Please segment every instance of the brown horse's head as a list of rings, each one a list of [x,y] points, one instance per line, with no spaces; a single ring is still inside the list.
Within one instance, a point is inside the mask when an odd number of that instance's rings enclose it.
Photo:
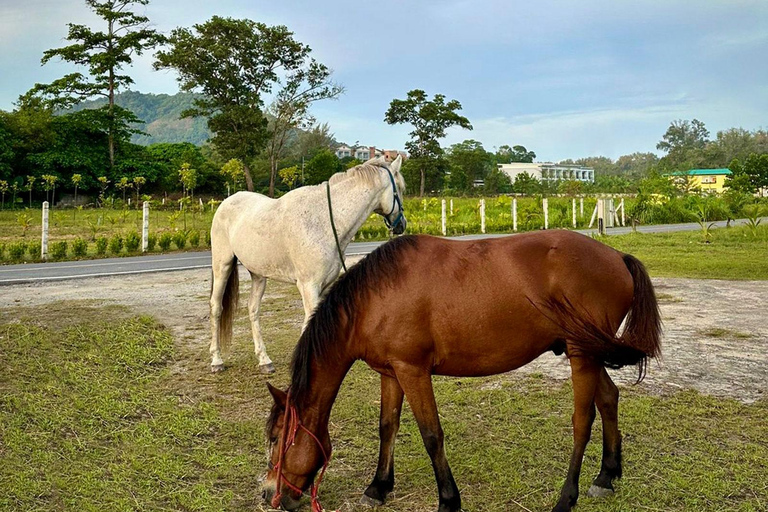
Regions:
[[[268,470],[264,482],[263,498],[275,508],[281,507],[286,510],[293,510],[299,507],[302,493],[311,486],[317,473],[327,462],[330,452],[330,439],[327,428],[320,434],[313,433],[299,417],[295,405],[289,403],[288,394],[267,383],[268,388],[275,402],[267,422],[268,455],[269,459]],[[279,493],[279,497],[275,501],[275,495]]]

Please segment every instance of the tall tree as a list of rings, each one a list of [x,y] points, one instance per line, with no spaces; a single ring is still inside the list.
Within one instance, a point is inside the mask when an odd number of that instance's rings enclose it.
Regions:
[[[706,128],[704,123],[696,119],[690,120],[677,120],[672,122],[656,148],[667,153],[664,159],[666,164],[673,169],[680,170],[701,165],[703,160],[703,152],[708,142],[709,132]]]
[[[496,156],[498,163],[511,163],[515,162],[526,163],[532,163],[536,156],[535,152],[529,151],[522,145],[516,145],[512,147],[508,145],[501,145],[496,153]]]
[[[285,83],[268,109],[270,115],[269,124],[269,137],[267,148],[270,164],[269,196],[274,198],[274,190],[279,160],[284,156],[286,148],[286,142],[290,133],[297,129],[309,129],[314,125],[315,119],[309,112],[309,108],[314,102],[324,99],[337,98],[343,91],[343,87],[330,81],[331,72],[326,66],[311,59],[307,66],[298,69],[285,79]]]
[[[492,159],[493,155],[485,151],[481,143],[475,140],[466,140],[461,143],[452,145],[448,150],[447,159],[449,163],[451,172],[451,178],[450,183],[452,188],[459,190],[468,190],[472,188],[474,180],[480,180],[484,179],[492,167]]]
[[[115,92],[134,83],[130,76],[119,73],[125,65],[131,65],[134,55],[141,55],[144,51],[155,47],[164,40],[163,36],[148,27],[150,19],[129,10],[135,6],[148,4],[150,0],[85,0],[86,5],[108,25],[106,31],[95,31],[84,25],[68,23],[69,31],[66,39],[75,44],[45,51],[41,63],[45,64],[55,57],[88,68],[90,79],[79,72],[69,74],[49,84],[38,84],[27,94],[38,95],[55,107],[66,108],[91,97],[105,97],[108,101],[107,106],[101,109],[105,119],[103,124],[107,134],[110,166],[114,168],[116,140],[126,133],[137,133],[127,128],[129,124],[141,121],[132,113],[114,105]]]
[[[462,109],[461,104],[456,100],[445,101],[445,96],[437,93],[432,100],[428,100],[428,95],[422,90],[416,89],[408,92],[406,100],[393,99],[385,115],[385,121],[389,124],[409,124],[415,128],[410,134],[411,138],[405,145],[410,157],[419,163],[420,177],[420,196],[424,195],[426,173],[427,169],[437,161],[443,153],[438,140],[444,137],[447,129],[453,126],[458,126],[472,131],[472,126],[467,118],[460,115],[456,112]]]
[[[280,81],[280,70],[289,76],[302,68],[311,51],[309,47],[295,40],[292,33],[284,26],[270,26],[245,19],[240,20],[215,16],[205,23],[194,25],[192,29],[180,28],[173,30],[169,39],[170,49],[156,53],[155,69],[175,69],[182,91],[203,93],[204,97],[195,100],[195,107],[182,113],[182,117],[204,116],[208,118],[208,126],[215,135],[210,141],[225,158],[236,158],[243,162],[248,191],[254,189],[253,178],[249,167],[252,161],[264,148],[268,139],[267,119],[264,114],[264,95],[271,93],[275,84]]]

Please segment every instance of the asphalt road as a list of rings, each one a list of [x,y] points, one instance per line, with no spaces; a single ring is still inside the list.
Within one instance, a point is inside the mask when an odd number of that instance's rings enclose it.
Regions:
[[[5,285],[108,276],[174,271],[210,267],[211,261],[211,251],[203,252],[188,252],[154,255],[60,262],[8,265],[0,266],[0,285]],[[637,232],[654,233],[699,230],[699,223],[639,226]],[[345,256],[364,255],[369,253],[384,242],[357,242],[349,244]],[[482,234],[454,237],[465,240],[502,237],[508,234]],[[608,234],[625,234],[632,230],[628,227],[608,228]],[[714,222],[716,227],[725,227],[726,221]],[[596,233],[595,229],[578,231],[585,234]],[[738,220],[735,224],[744,224],[746,220]]]

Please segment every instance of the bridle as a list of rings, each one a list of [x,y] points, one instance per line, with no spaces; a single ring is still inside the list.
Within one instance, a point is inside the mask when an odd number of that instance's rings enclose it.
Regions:
[[[392,207],[389,213],[383,215],[385,223],[390,230],[394,230],[404,219],[404,207],[395,183],[394,177],[391,171],[385,167],[389,175],[393,191],[393,202]],[[390,222],[388,217],[394,212],[397,205],[399,208],[399,213],[395,220]]]
[[[276,485],[276,492],[271,501],[271,506],[276,509],[280,509],[282,494],[281,487],[283,483],[290,489],[299,494],[305,494],[300,488],[292,484],[283,474],[284,458],[289,448],[294,445],[296,436],[300,428],[309,435],[318,445],[323,455],[324,461],[322,469],[316,481],[311,484],[310,489],[311,512],[323,512],[323,509],[317,497],[318,491],[330,459],[318,437],[304,426],[300,421],[296,407],[290,403],[290,390],[289,388],[284,417],[284,424],[282,430],[282,443],[281,443],[278,462],[274,468],[277,472]]]

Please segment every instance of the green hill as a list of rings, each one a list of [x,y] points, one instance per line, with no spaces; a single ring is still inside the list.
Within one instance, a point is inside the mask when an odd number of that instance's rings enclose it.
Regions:
[[[207,120],[201,117],[180,119],[181,112],[193,106],[193,100],[200,96],[192,93],[178,93],[174,95],[143,93],[132,91],[128,91],[116,95],[115,100],[116,104],[135,113],[145,124],[141,124],[135,127],[149,135],[134,135],[131,141],[137,144],[146,145],[163,142],[189,142],[197,145],[201,145],[210,138],[211,134],[207,128]],[[81,102],[72,110],[103,107],[106,103],[106,99]]]

